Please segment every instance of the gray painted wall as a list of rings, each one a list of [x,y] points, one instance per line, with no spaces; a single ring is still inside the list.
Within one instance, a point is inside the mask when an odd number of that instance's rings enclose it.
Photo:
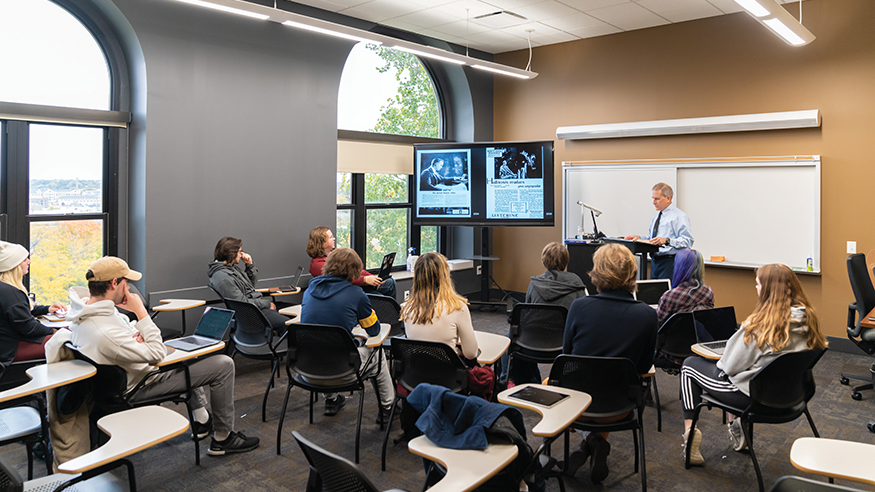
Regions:
[[[152,303],[163,297],[215,297],[206,287],[206,268],[217,240],[226,234],[244,239],[244,249],[254,256],[262,279],[290,276],[298,264],[307,267],[309,260],[304,250],[309,231],[316,225],[335,225],[337,89],[351,42],[170,1],[116,0],[72,0],[100,10],[116,34],[127,57],[133,119],[128,145],[129,165],[127,236],[127,251],[118,252],[145,275],[140,287]],[[443,94],[452,139],[467,141],[492,139],[492,76],[458,68],[433,67],[439,82],[448,84]],[[164,315],[163,323],[176,323],[178,316]],[[195,321],[200,313],[190,313],[188,320]]]

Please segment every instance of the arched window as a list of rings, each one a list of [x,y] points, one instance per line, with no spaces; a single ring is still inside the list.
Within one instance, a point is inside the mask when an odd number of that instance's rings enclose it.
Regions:
[[[440,138],[442,130],[439,98],[430,74],[415,55],[381,46],[359,43],[351,51],[343,70],[338,97],[338,129],[387,135],[385,141],[393,141],[388,135],[433,138]],[[437,227],[410,227],[412,200],[410,194],[410,175],[389,172],[376,163],[373,169],[355,169],[363,172],[338,172],[337,245],[353,247],[362,255],[367,269],[379,267],[384,254],[397,252],[396,265],[404,266],[409,248],[414,248],[417,253],[438,250]]]
[[[2,0],[0,6],[0,65],[4,69],[0,82],[0,123],[6,136],[0,149],[6,168],[0,176],[9,181],[0,186],[5,192],[0,197],[3,225],[0,232],[5,240],[22,244],[31,251],[32,264],[29,277],[29,287],[37,296],[37,303],[46,304],[65,299],[70,286],[83,284],[83,274],[95,259],[114,252],[115,236],[116,184],[111,177],[119,159],[110,151],[119,141],[119,128],[127,127],[122,113],[112,111],[112,79],[104,51],[90,30],[59,3],[43,0]]]

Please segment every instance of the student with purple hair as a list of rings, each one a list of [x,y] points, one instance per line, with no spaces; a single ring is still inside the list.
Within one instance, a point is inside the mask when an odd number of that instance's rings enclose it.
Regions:
[[[703,255],[694,249],[683,249],[676,253],[672,281],[673,288],[668,291],[660,298],[657,311],[658,322],[661,326],[672,315],[679,312],[688,312],[703,309],[709,309],[714,307],[714,297],[712,289],[703,283],[704,269]]]

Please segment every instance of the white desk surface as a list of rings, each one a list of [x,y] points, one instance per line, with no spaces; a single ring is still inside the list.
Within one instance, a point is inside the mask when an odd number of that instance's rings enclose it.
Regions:
[[[791,447],[790,460],[797,469],[816,474],[871,484],[875,484],[875,445],[856,442],[821,438],[806,437],[797,439]]]
[[[84,472],[125,457],[186,432],[189,428],[189,419],[174,411],[157,405],[151,405],[118,412],[101,418],[97,423],[98,427],[110,435],[109,441],[102,446],[84,455],[59,465],[59,472],[74,474]]]
[[[293,318],[285,322],[286,325],[297,323],[300,323],[300,320],[302,305],[294,305],[278,310],[278,313],[283,315],[292,317]]]
[[[207,303],[203,300],[185,299],[161,299],[159,305],[152,308],[152,310],[157,312],[180,311],[204,305]]]
[[[447,470],[447,475],[431,488],[429,492],[464,492],[472,490],[481,485],[512,462],[518,454],[518,450],[515,445],[507,444],[492,444],[484,450],[459,450],[438,447],[425,436],[420,436],[409,441],[408,448],[412,453],[442,464]]]
[[[282,292],[270,292],[269,288],[256,289],[256,291],[265,294],[276,297],[277,296],[281,296],[292,295],[297,294],[301,292],[301,288],[299,287],[294,290]]]
[[[507,350],[510,344],[510,338],[506,336],[485,332],[475,330],[475,334],[480,352],[477,357],[478,363],[488,365],[494,364]]]
[[[588,408],[592,401],[591,396],[586,393],[566,388],[530,383],[526,383],[503,391],[497,395],[498,401],[508,405],[533,410],[541,414],[542,419],[532,430],[532,435],[540,437],[552,437],[562,432],[570,425]],[[569,395],[566,399],[549,408],[527,401],[508,397],[509,395],[529,386],[534,386],[546,390]]]
[[[704,347],[697,343],[691,346],[691,351],[696,354],[707,359],[714,360],[720,360],[722,356]]]
[[[38,321],[43,325],[54,329],[67,328],[71,325],[70,321],[63,320],[57,321],[51,321],[43,317],[38,317]]]
[[[157,363],[152,365],[156,367],[163,367],[187,360],[195,358],[222,350],[225,346],[225,342],[220,342],[220,343],[192,351],[179,350],[169,346],[165,346],[167,350],[167,354],[163,360]]]
[[[376,335],[372,337],[369,337],[364,329],[357,325],[352,331],[353,336],[366,339],[365,346],[371,348],[381,346],[387,337],[391,329],[391,324],[380,323],[380,332]]]
[[[644,378],[654,377],[656,374],[656,370],[655,365],[652,365],[648,372],[640,375]]]
[[[26,373],[31,379],[27,383],[0,393],[0,403],[30,395],[92,377],[96,374],[96,367],[82,360],[69,360],[50,364],[44,364],[28,368]]]

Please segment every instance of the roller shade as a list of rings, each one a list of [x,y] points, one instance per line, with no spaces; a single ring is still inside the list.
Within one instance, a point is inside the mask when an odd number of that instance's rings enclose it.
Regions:
[[[396,144],[338,140],[337,155],[337,172],[393,174],[413,174],[413,146],[409,144]]]

